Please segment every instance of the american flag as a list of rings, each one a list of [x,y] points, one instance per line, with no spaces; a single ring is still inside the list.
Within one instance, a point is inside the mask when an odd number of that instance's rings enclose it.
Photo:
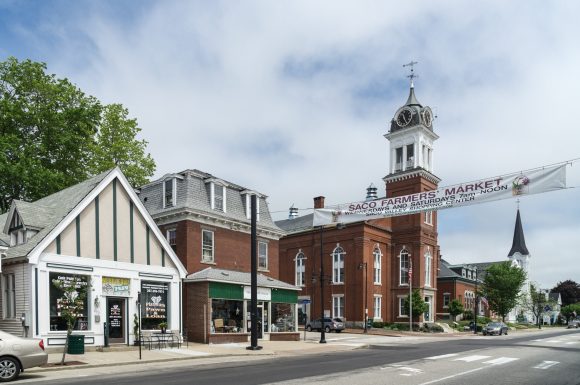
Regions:
[[[408,271],[408,277],[410,281],[412,278],[412,264],[410,264]]]
[[[489,304],[486,298],[484,297],[480,297],[481,302],[483,303],[485,307],[489,307]]]

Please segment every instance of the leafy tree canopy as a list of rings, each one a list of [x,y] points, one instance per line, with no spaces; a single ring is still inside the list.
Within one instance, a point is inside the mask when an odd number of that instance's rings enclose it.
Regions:
[[[425,302],[418,288],[412,291],[412,318],[415,319],[421,315],[428,310],[428,306]],[[404,305],[408,310],[409,306],[409,297],[408,295],[404,302]]]
[[[455,321],[455,317],[463,313],[464,309],[463,304],[457,299],[453,299],[449,304],[449,312],[450,314],[453,318]]]
[[[526,273],[522,269],[514,265],[509,261],[491,265],[487,270],[481,289],[481,293],[488,301],[490,310],[502,316],[502,320],[505,320],[506,315],[517,305],[519,298],[519,294],[526,280]]]
[[[105,170],[118,165],[128,178],[135,185],[146,183],[155,170],[155,164],[150,155],[145,153],[147,142],[134,139],[139,130],[135,120],[129,119],[127,110],[118,104],[104,106],[95,98],[85,94],[67,79],[59,79],[53,74],[47,74],[46,64],[29,60],[21,61],[11,57],[0,63],[0,213],[7,211],[13,199],[34,201],[82,181]]]
[[[556,292],[561,294],[562,305],[564,306],[577,303],[580,303],[580,284],[579,284],[572,280],[565,280],[567,281],[559,282],[552,290],[552,292]]]

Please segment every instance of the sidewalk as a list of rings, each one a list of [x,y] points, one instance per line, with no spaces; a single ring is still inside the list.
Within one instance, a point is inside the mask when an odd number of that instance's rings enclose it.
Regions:
[[[155,362],[163,362],[198,359],[218,359],[226,357],[253,357],[286,356],[335,352],[355,349],[361,346],[328,343],[320,344],[316,341],[309,339],[305,341],[259,341],[257,345],[263,348],[259,350],[250,350],[246,349],[251,343],[213,344],[209,345],[196,343],[183,344],[180,348],[148,349],[144,347],[141,351],[141,360],[139,356],[139,347],[125,346],[106,348],[102,351],[87,351],[81,355],[75,355],[67,354],[64,367],[59,364],[62,358],[62,352],[52,348],[48,353],[48,365],[44,367],[30,368],[27,372],[39,372],[80,369],[98,367],[144,364]]]
[[[181,361],[182,360],[196,360],[200,363],[240,357],[266,358],[274,356],[291,356],[335,352],[358,349],[367,346],[369,342],[365,342],[365,336],[376,341],[376,337],[385,337],[384,343],[406,344],[447,339],[481,337],[470,333],[463,332],[453,333],[431,333],[392,331],[372,328],[365,334],[360,329],[348,329],[341,333],[326,334],[327,344],[319,344],[319,333],[312,332],[308,333],[306,341],[302,340],[303,336],[301,331],[301,341],[269,341],[259,340],[258,344],[263,349],[254,351],[246,349],[251,343],[212,344],[188,343],[179,348],[153,349],[142,348],[140,360],[138,347],[128,346],[122,346],[107,348],[103,351],[87,351],[81,355],[66,355],[65,366],[56,365],[62,360],[62,350],[53,348],[49,352],[48,366],[28,369],[27,372],[41,372],[139,364]],[[538,331],[537,329],[531,329],[511,332],[515,334]]]

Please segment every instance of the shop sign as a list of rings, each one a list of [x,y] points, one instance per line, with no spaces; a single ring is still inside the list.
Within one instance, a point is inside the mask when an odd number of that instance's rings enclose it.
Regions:
[[[258,287],[257,290],[257,300],[264,301],[270,301],[271,299],[271,289],[269,288]],[[249,286],[244,286],[244,299],[251,299],[251,287]]]
[[[102,277],[102,286],[103,294],[109,296],[130,296],[130,279],[124,278],[106,277]]]
[[[165,283],[153,282],[142,282],[141,286],[142,290],[142,299],[144,306],[144,312],[143,317],[146,318],[165,319],[167,316],[167,303],[169,286]]]

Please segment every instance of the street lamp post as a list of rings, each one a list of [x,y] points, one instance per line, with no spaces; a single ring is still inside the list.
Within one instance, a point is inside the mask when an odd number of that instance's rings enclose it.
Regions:
[[[367,262],[361,262],[363,263],[359,263],[358,268],[360,270],[364,269],[364,314],[363,318],[364,326],[364,333],[368,333],[367,324],[368,313],[367,294]]]
[[[319,343],[326,343],[325,337],[324,318],[324,280],[323,257],[323,226],[320,226],[320,297],[321,303],[320,301],[321,321],[321,334]]]
[[[475,275],[475,295],[474,314],[474,334],[477,334],[477,328],[478,308],[478,302],[479,304],[478,297],[478,281],[477,272],[477,268],[475,265],[474,269]]]

